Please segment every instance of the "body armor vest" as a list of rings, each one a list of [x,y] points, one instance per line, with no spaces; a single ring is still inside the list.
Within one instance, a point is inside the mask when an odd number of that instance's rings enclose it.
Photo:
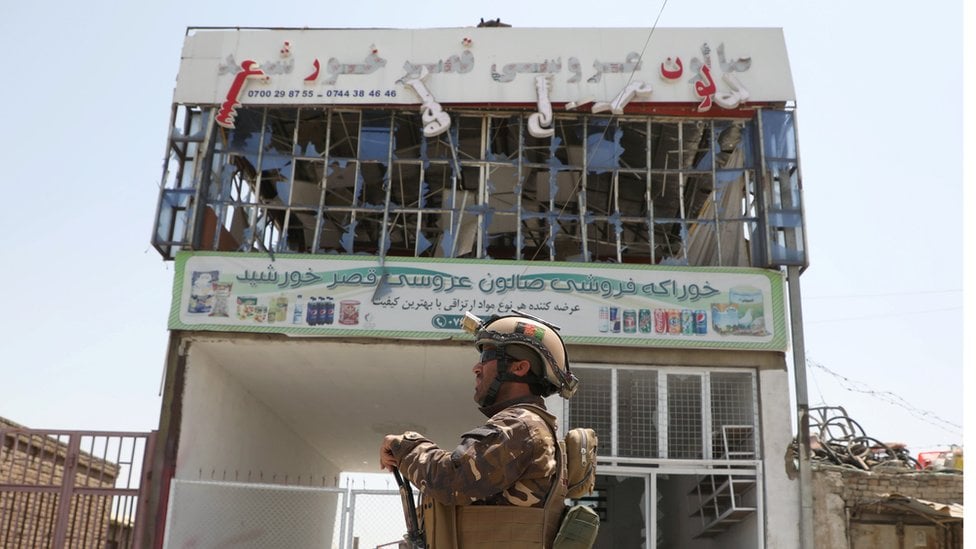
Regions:
[[[558,439],[554,425],[545,410],[530,404],[518,404],[517,407],[531,410],[547,424],[555,446],[557,472],[542,508],[495,505],[478,505],[456,506],[442,504],[424,496],[421,511],[428,549],[495,549],[501,547],[508,549],[547,549],[551,548],[565,508],[564,502],[567,490],[565,450]]]

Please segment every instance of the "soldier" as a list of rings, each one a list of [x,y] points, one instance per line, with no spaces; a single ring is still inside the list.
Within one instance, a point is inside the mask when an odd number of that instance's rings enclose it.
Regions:
[[[555,417],[545,409],[543,397],[556,393],[567,399],[575,392],[578,381],[570,371],[565,346],[554,325],[520,312],[506,316],[495,316],[476,327],[475,344],[481,355],[473,370],[476,379],[474,398],[483,414],[490,418],[485,424],[462,435],[460,444],[452,450],[442,449],[416,432],[385,436],[381,446],[380,467],[390,470],[397,468],[421,490],[423,528],[428,546],[434,549],[468,549],[472,547],[551,548],[563,509],[566,490],[566,461],[556,440]]]

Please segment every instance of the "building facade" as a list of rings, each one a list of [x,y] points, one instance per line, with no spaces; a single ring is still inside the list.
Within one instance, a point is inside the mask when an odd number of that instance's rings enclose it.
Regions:
[[[207,504],[230,513],[251,506],[301,510],[310,517],[288,527],[304,544],[342,546],[332,522],[337,502],[298,487],[333,486],[340,473],[378,470],[377,449],[383,433],[417,430],[448,446],[480,419],[472,403],[471,341],[458,324],[466,311],[484,317],[520,309],[560,325],[581,389],[571,401],[550,400],[564,427],[592,426],[600,436],[598,490],[587,500],[602,516],[599,547],[797,548],[800,490],[783,467],[792,435],[787,353],[798,335],[799,311],[790,305],[807,262],[792,82],[782,32],[776,29],[553,29],[457,28],[420,30],[192,29],[188,32],[175,94],[153,244],[175,266],[170,348],[155,470],[164,472],[154,489],[157,546],[180,546],[214,525]],[[264,547],[283,531],[269,526],[227,530],[219,540]],[[233,496],[236,484],[293,486],[288,496]]]

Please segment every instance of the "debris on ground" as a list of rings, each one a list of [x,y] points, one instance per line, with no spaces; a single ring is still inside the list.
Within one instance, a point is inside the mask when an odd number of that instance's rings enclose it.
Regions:
[[[961,472],[962,460],[962,449],[955,447],[948,452],[920,453],[921,461],[913,457],[904,443],[892,442],[883,442],[867,435],[862,427],[839,406],[812,407],[809,411],[809,432],[812,461],[850,467],[868,471],[877,469],[936,470],[952,472]],[[795,439],[793,445],[794,457],[798,450]]]

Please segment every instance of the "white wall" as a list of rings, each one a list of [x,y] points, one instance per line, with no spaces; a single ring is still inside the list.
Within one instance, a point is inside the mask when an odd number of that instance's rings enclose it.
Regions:
[[[332,541],[338,500],[336,493],[293,486],[333,486],[339,474],[338,468],[313,448],[263,402],[253,396],[206,352],[191,345],[187,362],[176,472],[171,494],[166,539],[167,548],[197,545],[254,548],[274,546],[326,546]],[[286,484],[290,487],[256,486],[252,484]],[[206,482],[181,484],[181,480]]]
[[[762,438],[763,472],[765,496],[764,511],[766,518],[766,549],[793,549],[799,546],[799,480],[790,480],[786,473],[785,456],[793,437],[791,419],[795,414],[789,399],[790,379],[786,370],[759,370],[760,415]]]
[[[340,470],[300,437],[266,405],[248,392],[207,354],[191,345],[187,361],[186,384],[183,398],[182,417],[176,473],[176,478],[192,480],[217,480],[312,485],[333,485]]]

